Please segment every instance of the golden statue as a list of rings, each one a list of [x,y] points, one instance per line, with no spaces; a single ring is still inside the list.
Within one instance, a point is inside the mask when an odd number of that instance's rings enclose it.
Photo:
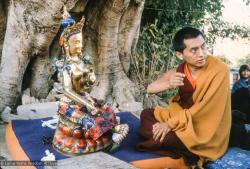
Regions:
[[[81,21],[72,25],[67,27],[63,32],[60,39],[60,45],[65,56],[62,68],[62,81],[64,92],[64,96],[60,100],[58,112],[59,120],[53,140],[53,147],[63,153],[71,155],[80,155],[86,153],[102,150],[115,144],[118,145],[125,137],[128,132],[128,124],[118,124],[117,121],[116,116],[110,105],[101,100],[97,100],[89,95],[89,91],[94,84],[96,80],[93,66],[90,61],[89,56],[82,54],[82,30],[84,23],[84,17]]]

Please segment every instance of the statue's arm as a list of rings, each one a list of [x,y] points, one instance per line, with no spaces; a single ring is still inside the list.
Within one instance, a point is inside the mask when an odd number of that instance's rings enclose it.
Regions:
[[[63,83],[64,95],[70,99],[82,105],[86,106],[86,108],[90,111],[91,111],[92,114],[94,114],[98,113],[98,111],[96,107],[87,100],[83,98],[72,89],[72,85],[71,78],[67,71],[65,71],[67,70],[63,71]]]

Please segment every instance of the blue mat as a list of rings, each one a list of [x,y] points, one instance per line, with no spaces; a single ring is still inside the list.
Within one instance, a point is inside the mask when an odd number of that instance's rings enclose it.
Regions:
[[[31,161],[40,161],[43,156],[45,156],[45,150],[47,149],[55,155],[56,159],[56,160],[68,158],[68,156],[64,156],[63,154],[59,153],[53,149],[51,145],[47,144],[43,144],[43,137],[48,137],[53,138],[54,132],[56,130],[53,130],[47,127],[42,127],[41,124],[42,124],[41,120],[49,120],[53,118],[42,118],[44,119],[26,120],[13,120],[12,123],[12,128],[18,140],[21,147],[24,151],[30,160]],[[41,166],[35,166],[39,169],[43,169],[45,167]]]
[[[44,118],[46,119],[26,120],[16,120],[12,121],[12,127],[15,134],[19,141],[20,145],[31,161],[40,161],[43,156],[45,156],[45,150],[47,149],[54,154],[57,160],[68,158],[71,158],[61,154],[54,150],[51,145],[43,144],[42,137],[49,137],[53,138],[54,130],[47,127],[42,127],[41,124],[42,124],[41,120],[48,120],[52,118]],[[121,160],[128,162],[156,158],[160,157],[159,155],[144,153],[139,152],[134,149],[135,145],[140,139],[137,133],[137,130],[141,122],[135,116],[130,113],[126,112],[122,112],[117,114],[121,118],[121,123],[125,123],[129,124],[130,130],[127,137],[122,143],[119,149],[111,155]],[[240,168],[242,169],[246,169],[250,168],[250,152],[237,148],[230,148],[224,156],[220,159],[213,163],[209,163],[206,167],[208,169],[225,169],[223,168],[232,169]],[[39,169],[45,168],[42,166],[35,166]]]
[[[45,156],[45,150],[47,149],[54,154],[57,160],[68,158],[71,158],[68,156],[66,156],[54,150],[51,145],[43,144],[43,137],[49,137],[53,138],[54,130],[47,127],[41,127],[42,121],[49,120],[52,118],[42,118],[44,119],[26,120],[12,120],[12,128],[15,134],[19,141],[20,145],[31,161],[40,161],[43,156]],[[127,123],[130,128],[128,135],[119,148],[119,149],[111,154],[113,156],[124,161],[129,162],[133,161],[140,160],[155,158],[160,157],[159,155],[144,153],[139,152],[134,149],[135,144],[140,140],[140,138],[137,133],[137,130],[141,122],[135,116],[130,113],[126,112],[122,112],[117,114],[120,118],[121,123]],[[42,166],[36,166],[39,169],[44,167]]]

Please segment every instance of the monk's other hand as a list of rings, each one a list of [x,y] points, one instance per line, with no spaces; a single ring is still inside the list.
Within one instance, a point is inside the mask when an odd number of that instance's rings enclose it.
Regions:
[[[160,122],[156,123],[153,125],[153,132],[152,130],[153,134],[153,138],[156,142],[157,141],[159,140],[161,142],[162,142],[167,134],[171,129],[168,125],[167,123],[158,123]]]
[[[185,76],[185,74],[178,72],[174,72],[170,75],[169,82],[169,87],[171,88],[175,88],[179,86],[183,86],[184,85],[184,81],[183,83]]]

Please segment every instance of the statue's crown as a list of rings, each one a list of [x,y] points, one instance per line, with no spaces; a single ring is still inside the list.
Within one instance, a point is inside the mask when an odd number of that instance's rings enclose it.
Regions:
[[[60,38],[60,45],[61,47],[64,43],[64,42],[68,41],[69,37],[75,34],[83,32],[82,31],[82,29],[84,25],[85,20],[84,15],[81,20],[77,23],[75,23],[72,25],[68,24],[70,25],[66,27],[63,32]]]

